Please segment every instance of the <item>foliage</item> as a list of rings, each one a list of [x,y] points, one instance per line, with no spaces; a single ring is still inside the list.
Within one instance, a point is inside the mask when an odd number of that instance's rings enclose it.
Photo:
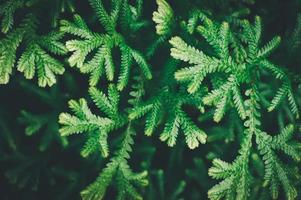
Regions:
[[[0,81],[1,85],[0,128],[0,173],[0,184],[5,179],[3,199],[38,199],[42,198],[50,199],[194,199],[300,199],[300,131],[301,81],[299,52],[301,44],[301,5],[298,0],[284,2],[277,0],[272,4],[268,1],[240,0],[189,1],[97,0],[78,1],[70,0],[0,0]],[[37,83],[31,83],[26,79],[35,79]],[[22,72],[23,76],[19,76],[16,71]]]
[[[113,6],[110,16],[107,11],[106,11],[101,1],[92,1],[89,2],[94,9],[101,24],[107,32],[106,34],[100,34],[90,31],[84,20],[79,15],[75,15],[74,22],[62,21],[61,31],[67,33],[80,37],[83,40],[70,40],[66,42],[66,46],[69,51],[73,52],[72,56],[68,59],[70,66],[77,66],[82,73],[90,73],[90,78],[89,82],[91,86],[95,86],[99,81],[100,78],[104,73],[109,81],[113,81],[115,72],[116,70],[113,57],[113,47],[119,47],[121,55],[120,68],[120,74],[118,77],[118,84],[117,86],[118,90],[123,90],[126,86],[128,82],[130,69],[134,60],[136,62],[147,79],[152,79],[150,68],[145,59],[138,51],[132,48],[127,44],[125,39],[121,34],[116,31],[117,21],[118,17],[130,17],[135,13],[125,13],[123,12],[129,12],[126,8],[130,7],[126,1],[116,0],[112,2]],[[95,52],[91,59],[87,61],[88,53]],[[132,12],[138,13],[138,7]],[[135,16],[135,19],[130,20],[138,20],[139,16]],[[124,26],[129,24],[125,22],[122,22]],[[122,19],[126,21],[131,19]]]
[[[174,37],[169,41],[173,47],[170,55],[177,59],[193,64],[193,66],[182,69],[175,73],[175,78],[180,81],[184,82],[188,82],[188,92],[195,93],[199,88],[203,80],[211,74],[217,73],[221,75],[220,79],[216,82],[212,79],[213,90],[202,99],[205,105],[213,105],[216,107],[213,118],[215,122],[219,122],[225,114],[230,100],[232,100],[232,106],[236,109],[246,128],[239,152],[239,155],[232,164],[219,160],[213,160],[213,166],[209,171],[209,175],[214,178],[225,179],[208,192],[209,199],[219,199],[224,197],[227,199],[248,199],[250,191],[251,177],[248,166],[252,137],[255,135],[259,151],[263,158],[265,165],[265,173],[264,177],[266,185],[270,183],[271,192],[273,199],[278,198],[278,186],[281,181],[288,200],[296,198],[296,190],[291,184],[283,167],[273,150],[272,144],[278,149],[282,149],[287,154],[296,160],[299,160],[299,156],[294,147],[287,144],[286,140],[290,137],[282,135],[291,135],[294,129],[292,125],[284,128],[281,134],[274,138],[283,138],[281,139],[275,139],[260,129],[260,105],[257,86],[261,70],[269,70],[278,79],[283,80],[283,86],[278,90],[267,111],[273,111],[283,100],[287,95],[291,111],[299,119],[299,113],[291,87],[289,79],[283,70],[267,60],[267,55],[280,44],[280,37],[275,37],[262,48],[258,47],[261,34],[261,21],[259,17],[255,17],[255,22],[253,26],[247,21],[242,21],[242,33],[235,38],[235,34],[230,32],[228,23],[216,24],[202,14],[202,20],[205,25],[198,26],[197,30],[213,48],[215,56],[211,57],[199,50],[186,44],[180,37]],[[244,85],[251,89],[246,90],[244,95],[250,98],[245,100],[243,99],[247,98],[241,95],[240,85]],[[234,46],[233,56],[231,56],[229,47]]]
[[[28,13],[24,16],[19,26],[11,30],[14,23],[13,15],[17,9],[25,5],[30,6],[35,2],[31,1],[26,2],[22,0],[18,1],[7,1],[1,7],[0,14],[3,14],[2,25],[2,32],[7,33],[0,41],[0,84],[7,84],[15,66],[21,73],[22,72],[27,79],[33,79],[36,73],[37,73],[38,82],[39,86],[45,87],[46,86],[52,86],[56,81],[55,74],[63,74],[65,70],[63,65],[59,60],[54,57],[54,55],[65,55],[67,51],[63,43],[59,41],[63,37],[62,33],[55,30],[46,34],[42,34],[38,33],[38,17],[33,13]],[[17,52],[21,47],[22,44],[22,52],[20,56]]]

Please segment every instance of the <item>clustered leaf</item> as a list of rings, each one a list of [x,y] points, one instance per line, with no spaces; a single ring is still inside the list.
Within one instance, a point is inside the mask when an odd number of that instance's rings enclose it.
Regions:
[[[132,138],[135,133],[129,126],[124,133],[124,138],[121,145],[119,150],[116,152],[115,156],[111,158],[109,163],[107,165],[102,171],[96,181],[90,185],[80,193],[84,200],[97,199],[104,199],[106,191],[108,187],[112,182],[116,182],[117,194],[117,199],[132,199],[139,200],[143,198],[136,190],[135,186],[141,187],[142,186],[146,186],[148,183],[147,178],[146,180],[147,173],[146,171],[139,173],[134,173],[130,168],[127,162],[128,157],[129,159],[129,154],[132,150],[132,146],[134,142]]]
[[[205,132],[198,127],[188,116],[183,109],[183,105],[191,105],[196,106],[198,101],[200,101],[200,97],[198,96],[189,97],[185,91],[183,91],[178,94],[173,93],[166,88],[166,89],[159,91],[155,98],[151,99],[147,102],[143,102],[139,105],[135,106],[130,112],[129,117],[131,120],[135,120],[142,117],[142,116],[146,115],[145,134],[148,136],[152,135],[153,133],[162,121],[163,117],[166,116],[166,120],[163,131],[160,135],[160,139],[167,142],[168,146],[175,146],[179,131],[182,130],[184,133],[186,142],[189,148],[193,149],[199,146],[200,142],[203,145],[206,141],[207,136]]]
[[[153,21],[157,24],[156,27],[156,33],[159,35],[167,35],[171,34],[172,29],[174,25],[174,14],[172,9],[168,3],[164,0],[156,0],[156,1],[158,5],[158,11],[155,11],[153,14]]]
[[[144,162],[142,172],[136,174],[129,165],[130,154],[133,150],[135,133],[143,124],[145,136],[151,136],[157,134],[159,139],[170,147],[181,144],[179,140],[184,139],[189,149],[197,149],[200,145],[222,139],[227,143],[235,141],[240,144],[237,156],[231,161],[225,161],[219,158],[222,153],[208,153],[207,158],[212,160],[212,166],[209,170],[208,175],[218,181],[207,193],[209,200],[246,200],[252,198],[252,191],[265,193],[268,189],[272,199],[279,199],[284,196],[289,200],[298,198],[297,185],[284,158],[290,159],[292,165],[300,160],[300,145],[294,137],[298,125],[300,99],[294,85],[296,77],[286,68],[272,62],[270,56],[282,42],[280,36],[276,36],[263,44],[264,37],[261,18],[256,16],[254,22],[240,18],[251,11],[247,9],[241,9],[221,18],[214,18],[212,13],[195,8],[183,16],[177,16],[171,0],[156,0],[157,10],[153,12],[152,19],[155,24],[156,34],[151,34],[152,43],[147,47],[148,38],[144,40],[143,33],[149,31],[150,22],[143,19],[143,0],[112,0],[107,2],[100,0],[88,0],[101,27],[93,27],[88,20],[76,13],[71,1],[55,1],[63,11],[66,5],[72,12],[73,20],[61,20],[59,30],[53,29],[49,33],[43,34],[38,25],[40,19],[34,14],[25,15],[19,24],[15,24],[15,13],[26,6],[30,7],[39,1],[33,0],[0,0],[0,25],[3,36],[0,40],[0,84],[7,84],[15,67],[27,79],[37,78],[39,87],[53,86],[57,81],[56,75],[62,75],[65,71],[65,64],[78,68],[80,73],[89,75],[88,97],[69,101],[70,112],[60,113],[57,125],[57,113],[62,111],[54,103],[57,99],[30,86],[51,104],[52,113],[36,114],[22,110],[19,121],[25,125],[25,135],[32,136],[45,129],[44,141],[49,141],[49,132],[59,132],[62,137],[60,142],[66,145],[67,141],[65,137],[81,133],[86,139],[80,153],[84,158],[99,153],[107,163],[94,182],[80,192],[83,200],[95,200],[111,198],[107,191],[113,186],[115,199],[144,199],[140,189],[149,184],[148,173]],[[277,111],[280,130],[278,134],[267,133],[263,118],[266,116],[265,107],[269,113]],[[301,17],[298,15],[297,24],[287,45],[291,47],[290,54],[298,49],[301,43]],[[178,199],[187,184],[182,180],[170,199]],[[159,46],[169,49],[170,54],[157,60],[155,53]],[[263,80],[266,75],[279,86],[276,90]],[[163,172],[159,169],[157,173],[161,190],[163,190]],[[211,120],[218,125],[212,130],[202,124]],[[39,147],[41,151],[51,144],[43,141]],[[261,173],[256,173],[257,168],[253,170],[253,165],[260,165]],[[205,164],[195,160],[197,164],[205,169]],[[133,44],[140,37],[143,44]],[[62,56],[66,56],[66,63],[59,61]],[[289,115],[284,118],[281,108]],[[160,190],[162,199],[167,196]],[[255,2],[245,0],[243,4]],[[114,133],[115,141],[110,140]],[[226,1],[217,1],[222,4]]]
[[[17,9],[22,8],[24,5],[24,0],[10,0],[0,5],[0,17],[2,18],[1,21],[1,31],[4,33],[6,33],[11,30],[14,23],[14,13],[15,13]]]
[[[8,83],[13,67],[17,67],[18,71],[23,72],[26,79],[33,79],[37,72],[38,83],[40,87],[51,86],[56,82],[56,74],[62,75],[65,70],[63,64],[52,56],[55,55],[64,55],[68,52],[63,44],[59,41],[63,36],[63,34],[55,31],[45,35],[36,35],[37,23],[36,18],[29,14],[23,21],[19,27],[8,33],[6,37],[0,40],[0,83],[4,84]],[[17,58],[17,51],[22,42],[25,47],[19,58]]]
[[[97,14],[99,21],[103,26],[107,33],[103,34],[92,32],[88,27],[84,20],[78,15],[74,15],[74,21],[70,22],[65,20],[61,21],[61,31],[78,37],[81,39],[72,39],[66,42],[66,46],[69,51],[72,52],[72,56],[68,60],[71,66],[75,66],[80,69],[81,72],[90,74],[90,81],[89,79],[90,86],[96,86],[103,74],[105,74],[108,81],[113,81],[117,70],[113,53],[114,48],[119,48],[121,55],[120,73],[118,79],[117,88],[121,91],[127,86],[130,72],[134,60],[147,80],[152,78],[150,67],[143,55],[135,49],[131,48],[127,43],[123,35],[116,31],[117,19],[123,15],[125,11],[121,5],[128,6],[126,1],[118,0],[112,1],[113,7],[111,13],[111,15],[107,13],[101,1],[90,0],[90,3]],[[93,57],[90,59],[86,57]]]
[[[81,99],[78,101],[73,100],[69,101],[69,107],[75,115],[71,115],[68,113],[64,113],[60,114],[59,119],[59,123],[63,125],[60,130],[62,136],[67,136],[73,134],[86,133],[88,138],[84,147],[81,153],[83,157],[86,157],[99,149],[103,157],[107,157],[109,154],[109,150],[107,142],[108,133],[113,130],[117,128],[122,127],[126,121],[124,116],[118,112],[119,94],[115,86],[111,85],[108,91],[108,96],[94,87],[89,88],[89,92],[91,97],[100,111],[104,113],[108,117],[101,117],[93,114],[89,108],[86,99]]]
[[[220,183],[216,185],[207,192],[210,199],[248,199],[250,195],[252,175],[249,168],[249,163],[250,151],[254,148],[252,142],[252,137],[256,138],[256,147],[262,157],[262,161],[265,166],[265,173],[263,178],[265,181],[265,186],[270,185],[271,195],[274,200],[278,198],[279,185],[281,184],[288,199],[295,199],[297,194],[295,189],[290,180],[286,169],[275,150],[281,150],[286,154],[290,156],[296,161],[300,159],[296,149],[286,142],[292,134],[294,129],[292,125],[284,128],[281,134],[276,136],[272,136],[262,131],[261,126],[260,100],[258,86],[259,74],[262,74],[269,70],[275,78],[282,81],[282,85],[271,102],[268,111],[274,110],[287,96],[291,111],[298,119],[299,113],[292,90],[290,79],[287,74],[283,69],[272,63],[267,58],[271,53],[280,43],[280,37],[276,36],[272,40],[262,47],[260,47],[260,43],[262,32],[262,27],[260,18],[256,16],[254,26],[244,19],[241,24],[242,32],[239,34],[232,33],[227,22],[219,24],[202,15],[201,17],[202,24],[196,28],[214,50],[214,55],[210,56],[194,47],[189,45],[178,36],[174,37],[170,40],[171,47],[171,56],[177,59],[188,63],[191,66],[178,70],[175,74],[176,79],[187,84],[187,91],[192,94],[197,93],[202,86],[204,78],[208,78],[211,81],[213,90],[203,97],[203,104],[216,107],[213,117],[214,121],[219,122],[224,116],[229,109],[233,108],[237,110],[240,117],[244,122],[245,129],[239,154],[231,164],[217,159],[213,161],[213,166],[209,171],[209,175],[217,179],[223,179]],[[231,46],[240,46],[240,52],[230,51]],[[248,88],[242,96],[241,85]],[[211,75],[215,75],[221,77],[218,79],[213,79]],[[244,55],[237,58],[235,54]]]

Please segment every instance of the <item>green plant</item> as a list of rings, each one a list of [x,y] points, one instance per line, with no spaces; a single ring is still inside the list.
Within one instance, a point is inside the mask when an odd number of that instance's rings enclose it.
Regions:
[[[264,33],[265,18],[261,19],[253,9],[261,6],[260,2],[250,1],[178,1],[157,0],[153,2],[140,0],[91,0],[79,2],[69,0],[43,1],[31,0],[3,1],[0,8],[2,34],[0,41],[0,83],[7,84],[11,78],[24,91],[29,92],[47,105],[48,111],[43,104],[31,113],[22,108],[18,120],[25,126],[25,134],[30,136],[40,151],[38,155],[23,154],[5,123],[1,124],[4,147],[0,149],[1,163],[8,163],[13,159],[22,164],[20,168],[6,169],[6,176],[11,182],[23,187],[30,178],[23,173],[28,168],[33,169],[41,163],[50,165],[58,147],[61,155],[66,155],[68,151],[78,151],[83,158],[73,158],[72,164],[80,162],[91,175],[79,186],[73,184],[70,190],[76,190],[83,199],[217,199],[296,199],[300,197],[300,134],[301,76],[295,65],[300,65],[296,51],[300,48],[300,11],[293,12],[297,22],[278,36],[272,31]],[[67,181],[80,180],[83,176],[79,168],[77,172],[55,163],[48,174],[56,180],[57,176]],[[28,79],[37,78],[39,87],[52,87],[42,89],[29,83],[19,76],[13,76],[15,67]],[[53,10],[45,21],[41,16],[44,4]],[[79,99],[68,101],[70,112],[64,112],[66,99]],[[156,158],[169,158],[168,163],[156,161]],[[301,8],[297,1],[287,5],[297,8]],[[8,113],[7,108],[2,107],[0,113]],[[47,154],[49,158],[44,162],[42,158]],[[92,15],[85,11],[92,8]],[[39,188],[35,180],[34,189]],[[69,198],[63,195],[58,198]],[[29,164],[23,160],[30,160]],[[89,75],[88,81],[85,74]]]

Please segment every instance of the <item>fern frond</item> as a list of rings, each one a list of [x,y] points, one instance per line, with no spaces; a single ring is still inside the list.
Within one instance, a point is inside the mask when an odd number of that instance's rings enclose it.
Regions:
[[[243,98],[242,98],[238,85],[237,85],[232,88],[233,96],[233,101],[236,108],[240,117],[240,118],[244,120],[246,117],[246,111]]]
[[[153,105],[152,107],[152,104],[148,104],[150,105],[140,105],[132,109],[129,115],[129,118],[132,120],[137,119],[143,116],[152,109]]]
[[[102,2],[102,0],[89,0],[91,6],[95,11],[100,22],[103,26],[107,32],[111,33],[115,31],[115,27],[116,25],[112,19],[112,16],[107,13],[109,12],[106,11]]]
[[[68,51],[64,44],[60,42],[59,41],[63,38],[64,34],[60,32],[56,31],[52,31],[46,35],[40,37],[38,41],[39,45],[43,48],[56,55],[65,55]]]
[[[261,61],[259,65],[265,68],[273,73],[273,74],[276,78],[281,80],[286,77],[286,73],[279,67],[272,63],[267,60],[262,60],[264,61]]]
[[[49,34],[40,36],[35,34],[36,24],[36,19],[30,15],[25,18],[20,26],[13,31],[8,34],[7,37],[0,41],[1,45],[0,52],[0,74],[1,78],[0,82],[3,84],[8,83],[10,75],[17,59],[18,59],[17,66],[18,71],[23,72],[25,77],[28,79],[32,79],[37,71],[38,82],[39,86],[43,87],[47,86],[52,86],[56,81],[56,74],[62,75],[65,70],[63,64],[53,57],[50,53],[58,55],[63,55],[67,53],[66,49],[63,44],[59,41],[63,35],[57,32],[52,32]],[[21,42],[25,43],[25,50],[21,54],[20,58],[17,58],[16,53]]]
[[[187,29],[190,34],[194,33],[195,30],[198,24],[199,19],[200,20],[205,21],[205,19],[208,20],[208,19],[201,11],[197,10],[193,10],[190,14],[190,16],[187,23]]]
[[[223,45],[220,39],[227,39],[224,37],[225,35],[226,37],[227,33],[223,31],[221,30],[227,30],[227,23],[223,23],[225,24],[221,26],[218,24],[217,24],[207,17],[203,16],[203,24],[199,26],[196,28],[197,32],[201,34],[214,50],[214,51],[218,56],[223,57],[223,56],[221,53],[221,45]],[[223,37],[223,35],[219,35],[224,33],[226,33]]]
[[[154,102],[152,108],[151,113],[147,115],[146,119],[145,128],[145,133],[147,136],[151,136],[154,131],[157,127],[159,123],[160,117],[162,114],[162,108],[160,103],[156,102]]]
[[[225,22],[223,23],[222,24],[220,30],[220,38],[221,36],[220,43],[220,53],[218,53],[224,57],[224,58],[228,58],[229,56],[229,41],[230,39],[229,35],[230,37],[229,30],[229,24]]]
[[[117,167],[118,167],[117,163],[113,162],[107,164],[106,168],[103,169],[103,170],[94,183],[91,184],[81,192],[81,195],[84,200],[103,199],[107,188],[110,184],[112,180],[115,173]]]
[[[193,66],[195,67],[191,67],[183,69],[180,70],[175,73],[175,78],[179,81],[186,82],[190,80],[192,76],[196,76],[199,72],[200,70],[200,66]]]
[[[164,121],[164,129],[160,136],[160,140],[167,142],[167,146],[174,146],[176,143],[177,137],[181,129],[185,136],[186,142],[189,148],[193,149],[199,146],[200,143],[206,143],[207,134],[203,131],[194,123],[191,120],[182,109],[182,105],[191,105],[195,106],[196,101],[199,107],[200,98],[196,96],[186,97],[187,93],[182,90],[179,94],[175,94],[167,90],[160,90],[156,98],[150,100],[140,105],[138,105],[132,108],[129,114],[129,119],[136,119],[140,118],[146,114],[145,134],[149,136],[153,133],[159,124],[162,123],[161,118],[162,120],[166,113],[168,113],[166,121]]]
[[[88,54],[95,49],[99,47],[103,44],[104,40],[104,38],[100,36],[95,36],[91,39],[87,40],[81,40],[83,41],[77,40],[71,40],[66,42],[66,46],[69,51],[73,52],[72,56],[68,59],[69,63],[70,63],[71,67],[76,66],[80,68],[83,66],[85,59]]]
[[[77,14],[75,14],[73,18],[74,19],[74,23],[66,20],[61,20],[60,25],[60,31],[64,33],[68,33],[74,35],[75,35],[84,39],[89,39],[93,37],[94,36],[92,32],[89,30],[87,25],[83,19]]]
[[[256,92],[256,88],[251,88],[253,89],[247,90],[246,95],[250,98],[245,101],[246,111],[246,119],[245,124],[246,128],[244,132],[244,135],[239,152],[239,156],[230,164],[225,162],[218,159],[213,161],[213,166],[209,170],[209,175],[217,179],[224,179],[223,181],[211,188],[208,192],[208,197],[211,199],[248,199],[250,195],[250,182],[251,176],[248,167],[249,158],[252,145],[252,137],[259,132],[259,119],[260,115],[258,112],[259,107],[258,102],[259,98]]]
[[[64,113],[60,115],[59,119],[59,123],[63,124],[64,125],[60,130],[62,136],[69,136],[67,135],[82,133],[91,131],[102,127],[108,125],[112,123],[111,120],[110,120],[106,118],[99,118],[94,116],[86,120],[81,120],[78,118],[74,116],[70,115],[66,113]]]
[[[177,114],[181,117],[180,121],[181,125],[181,129],[182,129],[185,135],[187,144],[190,149],[194,149],[198,147],[200,143],[203,144],[207,143],[206,142],[207,136],[205,132],[200,129],[188,118],[184,112],[181,112]]]
[[[263,156],[264,164],[265,162],[265,167],[264,186],[270,185],[271,194],[274,199],[278,198],[279,190],[277,185],[280,184],[283,186],[287,199],[295,199],[297,195],[296,189],[294,187],[291,183],[289,179],[288,175],[284,166],[277,156],[274,151],[280,149],[288,155],[295,159],[299,160],[300,158],[298,154],[293,147],[287,144],[286,142],[290,137],[286,137],[292,134],[294,128],[290,125],[284,129],[280,135],[272,137],[261,131],[257,136],[256,142],[258,143],[258,148],[260,152]],[[282,137],[287,138],[283,141],[278,139]]]
[[[94,102],[98,108],[106,114],[110,116],[113,112],[115,114],[112,106],[109,100],[105,94],[101,91],[100,91],[94,87],[92,87],[89,89],[89,93]]]
[[[272,100],[270,105],[268,109],[268,111],[272,111],[282,103],[286,97],[287,97],[290,109],[292,113],[292,115],[293,113],[298,120],[299,116],[299,111],[294,95],[293,95],[291,86],[287,79],[285,81],[281,87],[278,90],[276,94]]]
[[[276,94],[274,98],[272,100],[270,105],[268,109],[269,112],[273,111],[276,107],[278,107],[281,102],[282,104],[282,102],[286,96],[288,92],[288,86],[287,84],[283,84],[279,89]]]
[[[138,51],[132,50],[132,54],[133,58],[137,63],[141,70],[144,76],[148,79],[152,79],[152,75],[150,67],[144,58]]]
[[[176,36],[176,37],[171,38],[170,41],[169,41],[172,46],[171,51],[171,56],[177,59],[181,60],[190,64],[197,64],[208,63],[207,59],[208,60],[209,59],[203,52],[198,50],[193,47],[190,46],[184,42],[181,38]]]
[[[246,155],[241,155],[231,164],[218,159],[213,160],[213,166],[209,170],[209,175],[217,179],[224,179],[219,183],[214,186],[208,191],[208,195],[209,199],[215,200],[224,199],[248,199],[250,194],[249,186],[250,178],[251,178],[246,165],[245,162],[248,162]]]
[[[119,150],[116,152],[115,156],[111,158],[110,162],[107,165],[102,171],[96,181],[90,185],[80,193],[83,199],[103,199],[105,195],[107,189],[113,180],[113,179],[117,179],[117,188],[118,192],[117,197],[124,199],[125,197],[129,197],[132,199],[142,199],[141,195],[135,189],[134,185],[143,186],[147,185],[148,181],[146,180],[147,172],[137,173],[137,174],[132,172],[127,163],[127,159],[129,158],[129,154],[132,150],[133,139],[132,138],[135,133],[129,126],[125,132],[125,135]]]
[[[179,130],[180,122],[180,121],[179,117],[175,116],[172,117],[171,116],[166,124],[164,129],[160,136],[160,140],[162,141],[166,141],[168,146],[170,146],[170,147],[175,145]]]
[[[214,121],[219,122],[223,117],[225,113],[227,105],[229,98],[231,100],[230,95],[234,96],[232,98],[235,106],[238,112],[238,113],[242,119],[245,119],[246,115],[246,111],[244,103],[238,87],[237,88],[238,83],[234,76],[230,76],[225,84],[224,84],[219,88],[212,91],[206,95],[203,99],[204,104],[209,105],[216,105],[216,109],[214,115]]]
[[[47,121],[45,117],[41,116],[36,116],[28,112],[23,110],[22,112],[21,110],[21,117],[19,119],[20,122],[26,124],[27,124],[27,126],[25,130],[25,134],[28,136],[34,135],[35,134],[45,125]]]
[[[81,156],[86,157],[93,153],[99,149],[100,149],[101,155],[104,157],[108,157],[109,153],[109,150],[107,140],[107,133],[104,131],[93,131],[95,132],[90,132],[87,140],[85,143],[85,144],[81,151]]]
[[[216,72],[220,69],[219,62],[215,58],[211,58],[207,56],[202,52],[188,45],[179,37],[174,37],[169,41],[174,48],[171,48],[171,56],[175,58],[189,63],[190,64],[194,64],[194,66],[188,67],[180,70],[175,73],[175,78],[180,81],[186,82],[190,82],[187,89],[189,93],[195,93],[199,88],[203,80],[208,74]]]
[[[60,62],[53,58],[44,51],[40,46],[36,45],[33,45],[28,47],[23,54],[18,62],[17,68],[21,73],[22,71],[27,79],[32,79],[35,73],[35,68],[36,68],[38,75],[38,80],[39,86],[43,87],[47,86],[45,85],[52,86],[56,81],[55,74],[63,74],[65,70],[63,66]]]
[[[105,114],[110,118],[102,117],[94,115],[89,108],[85,99],[80,99],[78,102],[73,100],[69,101],[69,108],[73,111],[74,115],[69,114],[65,113],[60,114],[59,119],[59,123],[63,125],[60,129],[60,131],[63,136],[67,136],[71,134],[82,133],[87,133],[88,137],[87,141],[83,149],[81,154],[85,157],[89,155],[96,150],[100,149],[101,153],[104,157],[107,157],[109,152],[107,141],[107,134],[111,131],[116,128],[122,127],[125,122],[123,115],[118,112],[119,95],[115,86],[111,85],[110,84],[108,94],[107,96],[102,92],[93,87],[89,89],[90,96],[93,100],[98,108]]]
[[[262,26],[262,22],[261,17],[257,16],[255,18],[254,27],[253,25],[254,38],[257,43],[259,43],[262,36],[262,31],[263,27]]]
[[[143,28],[148,25],[148,21],[140,19],[142,18],[142,14],[143,2],[142,0],[137,0],[135,5],[131,5],[128,0],[124,0],[126,1],[122,1],[121,9],[119,18],[121,26],[121,28],[125,33],[130,31],[135,33]]]
[[[227,102],[228,96],[226,93],[221,99],[219,103],[216,106],[216,108],[213,119],[214,119],[215,122],[220,122],[220,121],[223,117],[226,111]]]
[[[133,64],[134,59],[147,79],[152,79],[152,74],[149,65],[142,54],[136,50],[128,46],[123,36],[115,31],[111,31],[107,30],[108,34],[101,34],[90,31],[88,27],[80,16],[75,15],[74,19],[74,23],[66,21],[62,21],[62,25],[61,30],[67,33],[69,33],[75,36],[78,36],[82,39],[72,39],[66,42],[66,46],[69,51],[73,53],[68,60],[70,65],[78,67],[82,73],[86,73],[90,74],[90,86],[96,86],[102,75],[106,75],[107,80],[113,81],[117,70],[113,60],[113,48],[118,47],[121,53],[121,60],[120,73],[118,77],[118,82],[117,86],[120,91],[124,89],[127,86],[129,77],[130,70]],[[94,1],[90,0],[91,4],[102,13],[105,12],[101,1]],[[122,2],[119,0],[114,3],[114,6],[116,2],[116,9],[119,10]],[[107,14],[105,14],[103,20],[105,20]],[[89,60],[87,58],[89,57],[93,57]],[[107,29],[111,29],[112,27]]]
[[[299,110],[294,96],[292,90],[291,86],[289,84],[289,88],[288,93],[287,95],[290,108],[291,112],[294,114],[297,119],[299,119],[300,115],[299,114]]]
[[[223,92],[222,88],[218,88],[218,89],[213,90],[209,93],[203,98],[203,103],[206,105],[212,105],[219,100],[223,93]]]
[[[172,29],[174,24],[174,16],[173,11],[169,4],[164,0],[156,0],[156,2],[158,6],[158,11],[155,11],[153,14],[153,21],[157,24],[156,27],[156,33],[159,35],[167,35],[171,34]]]
[[[88,73],[90,73],[90,77],[89,82],[90,86],[96,86],[104,72],[104,57],[102,49],[103,48],[99,48],[92,59],[83,65],[81,69],[80,67],[80,71],[85,74]]]
[[[121,58],[121,65],[120,74],[118,78],[118,84],[117,86],[118,90],[122,91],[126,86],[128,84],[130,69],[131,64],[132,66],[132,57],[130,51],[130,49],[126,46],[125,45],[121,46],[122,55]]]
[[[8,33],[11,29],[14,23],[14,15],[17,9],[18,9],[24,6],[24,1],[22,0],[10,0],[0,5],[0,16],[2,16],[1,25],[1,31],[4,33]]]
[[[275,37],[259,50],[258,55],[259,58],[264,58],[270,55],[274,49],[275,49],[280,45],[281,39],[279,36],[277,36]]]
[[[299,12],[297,19],[296,25],[291,35],[291,36],[288,41],[288,45],[289,49],[287,49],[291,52],[294,52],[299,46],[300,48],[301,40],[301,15]]]
[[[110,47],[112,46],[110,45],[111,46],[105,45],[102,47],[102,51],[104,55],[104,60],[106,76],[109,81],[113,81],[114,77],[115,70],[115,66],[113,61],[112,52]]]
[[[142,76],[134,76],[133,78],[134,82],[131,86],[131,91],[129,93],[130,96],[128,100],[128,103],[133,106],[134,104],[135,106],[139,104],[141,100],[145,93],[144,82],[144,80]]]
[[[21,29],[17,29],[8,35],[7,38],[0,41],[0,84],[5,84],[9,82],[10,75],[14,66],[16,57],[16,53],[17,49],[21,42],[23,38],[23,32]]]

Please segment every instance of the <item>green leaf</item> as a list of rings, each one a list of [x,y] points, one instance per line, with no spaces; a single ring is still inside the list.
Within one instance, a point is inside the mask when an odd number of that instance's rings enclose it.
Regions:
[[[156,33],[159,35],[167,35],[171,34],[174,23],[174,16],[173,11],[169,4],[164,0],[156,0],[156,2],[158,6],[158,11],[155,11],[153,14],[153,21],[157,24],[156,27]]]

